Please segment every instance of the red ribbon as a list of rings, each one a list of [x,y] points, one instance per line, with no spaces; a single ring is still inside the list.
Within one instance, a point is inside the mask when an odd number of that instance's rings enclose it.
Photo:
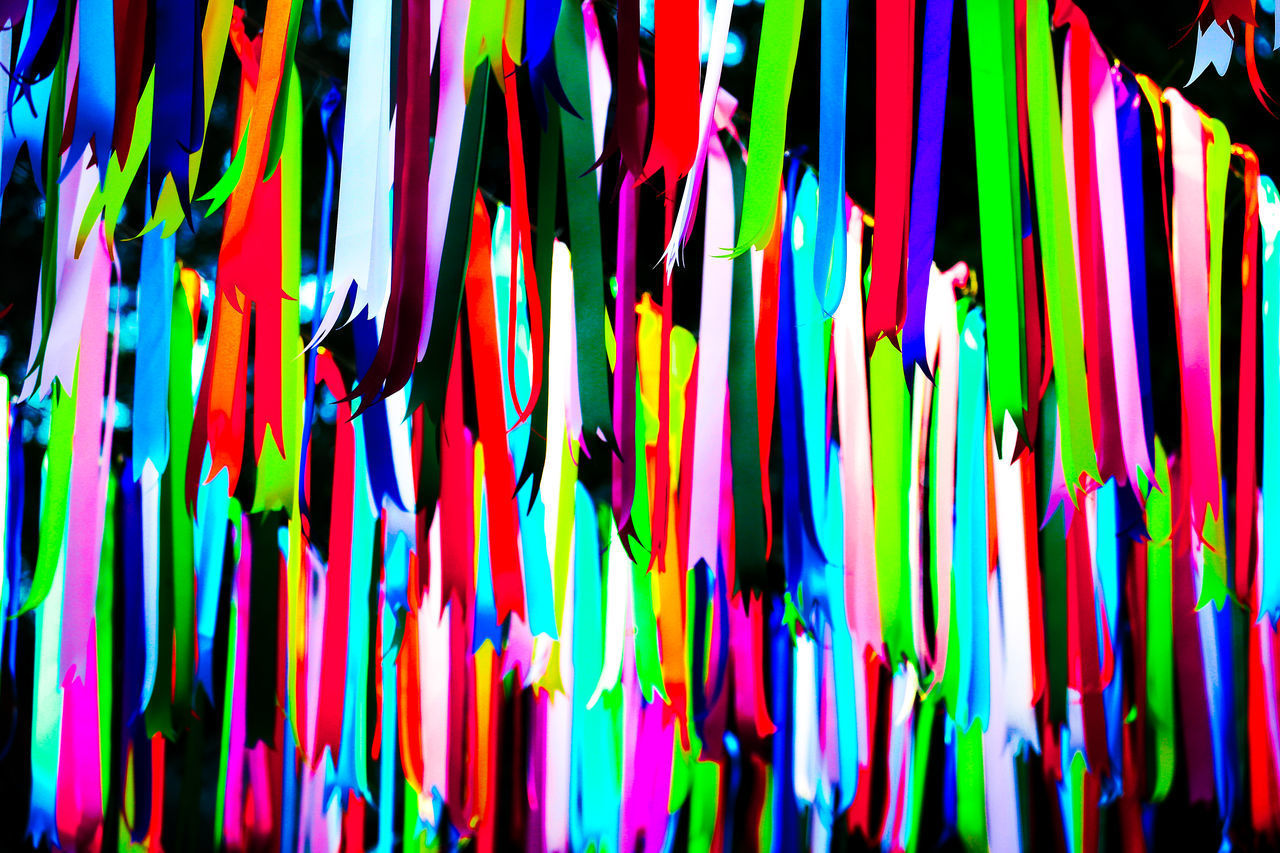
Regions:
[[[316,381],[328,387],[338,401],[337,408],[327,572],[325,579],[325,599],[320,696],[323,700],[318,707],[315,747],[311,760],[314,767],[327,745],[336,762],[340,746],[346,677],[346,660],[354,499],[355,438],[345,386],[331,353],[323,350],[316,359]]]
[[[867,304],[865,333],[869,344],[883,336],[894,337],[903,326],[906,310],[905,272],[914,131],[915,35],[915,0],[878,0],[876,11],[876,133],[875,205],[877,220],[873,242],[872,284]]]
[[[1245,217],[1241,261],[1242,312],[1241,317],[1235,532],[1236,596],[1242,602],[1252,601],[1250,593],[1257,553],[1256,518],[1257,486],[1256,463],[1257,443],[1256,439],[1258,292],[1257,279],[1259,204],[1257,192],[1260,171],[1258,157],[1249,147],[1236,144],[1232,149],[1244,162]]]
[[[524,422],[532,412],[541,391],[543,372],[543,315],[533,259],[532,239],[527,200],[526,180],[520,116],[515,75],[516,67],[504,45],[503,56],[505,83],[504,94],[507,117],[513,227],[511,237],[511,285],[508,309],[507,374],[509,393],[518,413],[516,426]],[[515,364],[517,317],[518,258],[523,255],[523,279],[532,336],[532,354],[533,362],[531,391],[527,403],[522,407],[519,401],[515,381]]]
[[[490,530],[489,545],[497,617],[501,623],[512,612],[524,619],[525,609],[520,559],[517,545],[518,515],[513,465],[508,449],[504,406],[502,398],[501,363],[498,340],[490,255],[490,218],[478,193],[475,200],[470,258],[465,287],[480,437],[484,456],[484,473]]]

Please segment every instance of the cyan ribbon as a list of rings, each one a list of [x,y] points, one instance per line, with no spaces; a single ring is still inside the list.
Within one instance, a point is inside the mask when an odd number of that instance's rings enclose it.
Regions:
[[[961,730],[968,730],[973,722],[990,718],[987,565],[988,550],[986,453],[988,444],[985,324],[981,309],[968,312],[961,332],[957,453],[956,460],[956,523],[954,543],[955,610],[960,642],[956,658],[959,670],[956,721]]]
[[[1277,235],[1280,231],[1280,192],[1269,176],[1262,176],[1259,189],[1259,217],[1263,242],[1262,309],[1263,393],[1263,435],[1269,439],[1280,435],[1280,255],[1277,251]],[[1264,440],[1262,490],[1264,507],[1280,507],[1280,457],[1272,450],[1275,446],[1274,440]],[[1280,512],[1263,512],[1262,565],[1272,567],[1280,566]],[[1259,610],[1271,616],[1273,621],[1280,617],[1280,571],[1260,571]]]

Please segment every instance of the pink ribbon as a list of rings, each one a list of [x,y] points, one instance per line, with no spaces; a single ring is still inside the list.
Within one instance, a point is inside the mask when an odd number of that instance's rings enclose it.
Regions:
[[[1206,507],[1216,519],[1221,513],[1221,488],[1213,420],[1209,314],[1208,270],[1205,144],[1203,124],[1199,113],[1178,91],[1168,88],[1164,96],[1170,107],[1174,175],[1173,224],[1174,263],[1173,278],[1185,430],[1184,456],[1189,468],[1192,530],[1202,536]]]
[[[720,509],[721,468],[727,395],[727,379],[730,329],[730,313],[726,308],[731,301],[734,260],[724,256],[722,249],[732,244],[734,224],[730,216],[706,216],[702,292],[699,332],[697,390],[694,429],[694,451],[687,568],[692,568],[702,558],[714,569],[717,564],[717,521]],[[721,209],[729,209],[733,203],[733,179],[728,157],[717,135],[712,135],[708,148],[707,189],[709,204]]]
[[[845,565],[847,614],[854,639],[855,658],[866,645],[882,654],[881,629],[874,543],[874,511],[871,476],[871,446],[861,278],[863,231],[862,211],[855,206],[848,217],[846,283],[843,299],[833,318],[832,341],[836,364],[837,398],[845,525]]]

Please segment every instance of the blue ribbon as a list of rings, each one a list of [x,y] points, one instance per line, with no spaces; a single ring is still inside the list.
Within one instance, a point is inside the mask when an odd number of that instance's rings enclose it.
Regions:
[[[1114,80],[1122,184],[1134,333],[1148,458],[1154,460],[1156,456],[1154,446],[1155,430],[1150,368],[1145,227],[1143,172],[1143,149],[1141,115],[1144,108],[1144,95],[1129,71],[1121,68],[1121,76]]]
[[[909,384],[913,374],[912,365],[917,365],[930,375],[924,341],[924,329],[930,271],[935,247],[940,178],[952,31],[953,0],[928,0],[925,21],[915,163],[912,186],[906,268],[907,308],[902,337],[902,353]]]
[[[132,434],[133,476],[135,480],[141,476],[144,462],[150,461],[159,474],[166,469],[169,453],[168,416],[169,358],[172,297],[175,285],[176,255],[176,237],[162,237],[162,229],[153,229],[143,234],[137,300],[138,326],[137,357],[135,361],[133,430]],[[149,197],[146,203],[146,218],[150,219],[152,211]]]
[[[203,75],[197,0],[156,0],[154,5],[155,71],[153,121],[149,163],[150,197],[154,205],[162,188],[165,176],[171,174],[185,215],[190,223],[189,155],[203,144]]]
[[[389,419],[385,401],[380,399],[368,407],[361,416],[363,420],[366,439],[365,444],[370,483],[375,507],[382,507],[386,499],[403,509],[395,472],[395,463],[392,455]],[[377,351],[378,341],[376,322],[371,316],[363,315],[352,323],[356,346],[357,375],[364,375],[372,363]]]
[[[80,34],[79,44],[79,70],[76,85],[76,104],[74,134],[65,158],[62,174],[63,179],[77,166],[85,149],[92,139],[98,166],[100,184],[104,185],[111,155],[114,130],[116,91],[116,66],[114,24],[114,4],[112,0],[78,0]],[[126,49],[141,49],[128,46],[122,46]]]
[[[778,403],[783,413],[780,419],[784,477],[783,541],[787,590],[795,597],[803,580],[803,567],[821,560],[811,503],[803,421],[805,397],[800,372],[795,266],[792,248],[800,161],[794,157],[790,162],[786,186],[786,209],[783,221],[779,284],[779,311],[777,345],[777,361]]]
[[[0,194],[6,188],[20,150],[25,146],[32,166],[31,172],[38,192],[44,194],[44,140],[47,109],[53,82],[51,77],[46,77],[33,85],[26,87],[19,98],[10,105],[6,119],[3,123],[3,150],[0,154]]]
[[[820,51],[819,182],[816,245],[813,267],[816,292],[824,312],[829,316],[834,313],[842,298],[846,272],[846,245],[845,168],[848,40],[848,0],[823,0]]]
[[[134,473],[135,461],[130,459],[126,462],[119,486],[123,509],[123,581],[121,593],[124,613],[124,633],[119,655],[123,668],[121,687],[122,719],[127,723],[136,717],[141,718],[141,703],[146,655],[144,566],[143,561],[142,499],[141,486]]]

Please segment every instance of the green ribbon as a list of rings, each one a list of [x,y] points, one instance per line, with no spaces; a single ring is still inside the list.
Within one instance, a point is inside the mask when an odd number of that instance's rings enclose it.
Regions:
[[[634,644],[636,673],[642,696],[646,702],[654,701],[655,696],[660,696],[664,702],[670,702],[665,686],[661,668],[655,610],[652,595],[652,579],[646,563],[631,563],[633,591],[633,609],[635,624]]]
[[[75,394],[61,389],[60,382],[54,389],[49,437],[45,458],[45,477],[43,503],[39,528],[39,543],[36,566],[28,595],[17,615],[21,615],[39,606],[48,595],[52,587],[62,551],[68,506],[71,460],[71,448],[75,422]]]
[[[263,180],[269,180],[280,162],[282,153],[288,144],[292,125],[301,123],[302,111],[300,82],[295,63],[295,54],[302,9],[304,5],[303,0],[292,0],[290,17],[286,38],[280,89],[277,94],[276,105],[271,121],[269,145]]]
[[[1166,799],[1173,782],[1176,752],[1173,645],[1173,600],[1172,583],[1173,561],[1171,487],[1167,455],[1158,436],[1155,441],[1155,475],[1158,488],[1151,491],[1146,504],[1147,523],[1150,539],[1146,544],[1147,554],[1146,673],[1147,719],[1153,747],[1150,760],[1151,780],[1150,802],[1157,803]]]
[[[882,630],[891,666],[904,658],[915,662],[910,592],[911,582],[907,554],[908,529],[907,490],[910,480],[910,403],[899,353],[890,340],[882,339],[876,343],[870,362],[870,383],[873,481],[875,493],[874,523],[877,579]]]
[[[288,120],[272,125],[285,127],[283,168],[281,174],[281,289],[284,295],[280,305],[281,428],[283,435],[278,437],[284,452],[268,436],[258,450],[252,513],[268,509],[291,508],[297,481],[297,466],[301,445],[301,403],[299,393],[305,380],[305,361],[301,356],[299,300],[301,235],[300,230],[302,149],[302,111],[300,82],[295,78],[288,91]],[[294,68],[286,79],[298,77]],[[301,3],[295,3],[295,16]]]
[[[605,311],[603,297],[606,280],[603,269],[597,185],[593,167],[595,159],[584,31],[580,8],[569,0],[563,0],[554,42],[557,65],[566,96],[579,116],[561,112],[562,140],[570,237],[572,251],[579,387],[584,441],[594,440],[599,433],[607,446],[621,455],[612,431],[609,394],[609,371],[605,347]]]
[[[1097,483],[1099,479],[1086,381],[1081,318],[1070,229],[1062,224],[1069,221],[1065,160],[1056,73],[1046,0],[1028,0],[1026,28],[1027,99],[1036,210],[1046,298],[1046,310],[1059,390],[1058,411],[1061,427],[1063,469],[1071,501],[1076,501],[1076,486],[1085,475]]]
[[[424,358],[414,370],[408,411],[413,412],[419,405],[425,405],[428,419],[438,424],[443,412],[467,266],[469,261],[473,214],[482,144],[484,135],[490,75],[477,68],[479,87],[473,88],[465,109],[457,170],[455,174],[440,265],[440,270],[430,333]],[[429,444],[424,441],[423,454],[439,452],[435,441]]]
[[[189,720],[194,680],[194,534],[192,521],[185,499],[188,459],[187,452],[174,452],[161,478],[160,554],[165,555],[158,578],[158,661],[155,686],[146,710],[148,734],[162,733],[171,740],[176,737],[178,725],[184,727]],[[187,368],[191,363],[194,335],[185,289],[180,283],[173,290],[170,348],[169,418],[171,448],[186,448],[190,444],[193,420],[191,381]]]
[[[1048,679],[1049,720],[1058,724],[1066,723],[1067,703],[1068,634],[1067,605],[1066,523],[1063,513],[1055,512],[1040,528],[1038,542],[1042,573],[1046,667]],[[1046,427],[1040,431],[1036,459],[1037,508],[1040,517],[1044,518],[1051,499],[1050,490],[1054,477],[1055,451],[1055,430]],[[1048,386],[1041,403],[1043,414],[1051,413],[1059,402],[1057,391],[1059,384],[1056,377]],[[1061,432],[1065,443],[1066,429],[1065,424]]]
[[[546,127],[540,138],[539,166],[535,215],[534,248],[534,270],[542,309],[543,341],[542,365],[549,364],[551,288],[556,211],[558,203],[561,140],[559,110],[553,105],[548,105]],[[547,453],[548,409],[548,393],[538,394],[532,414],[528,446],[523,467],[517,483],[518,491],[528,479],[533,481],[529,495],[530,507],[538,494]]]
[[[758,394],[757,390],[755,313],[750,255],[743,254],[734,259],[732,283],[729,358],[732,369],[728,372],[733,502],[735,517],[736,582],[740,590],[763,593],[767,583],[766,548],[759,441]],[[740,222],[743,215],[745,162],[741,156],[731,157],[736,215]]]
[[[1210,138],[1206,151],[1206,194],[1209,260],[1208,301],[1210,381],[1213,429],[1219,470],[1223,471],[1221,446],[1222,436],[1222,263],[1226,192],[1231,156],[1231,142],[1225,125],[1215,119],[1209,119]],[[1205,545],[1203,551],[1204,567],[1197,608],[1212,602],[1216,611],[1221,610],[1228,597],[1225,513],[1219,512],[1217,516],[1206,514],[1202,533]]]
[[[750,119],[750,162],[747,169],[744,207],[740,222],[738,243],[731,255],[742,255],[752,246],[762,249],[772,233],[778,204],[778,193],[782,174],[788,106],[799,47],[804,0],[773,0],[765,5],[761,27],[760,44]]]
[[[1026,438],[1024,420],[1028,400],[1021,247],[1022,234],[1013,33],[1013,0],[969,0],[967,7],[981,237],[981,253],[990,372],[989,383],[993,427],[997,447],[1001,447],[1006,413],[1010,415],[1020,435]]]

